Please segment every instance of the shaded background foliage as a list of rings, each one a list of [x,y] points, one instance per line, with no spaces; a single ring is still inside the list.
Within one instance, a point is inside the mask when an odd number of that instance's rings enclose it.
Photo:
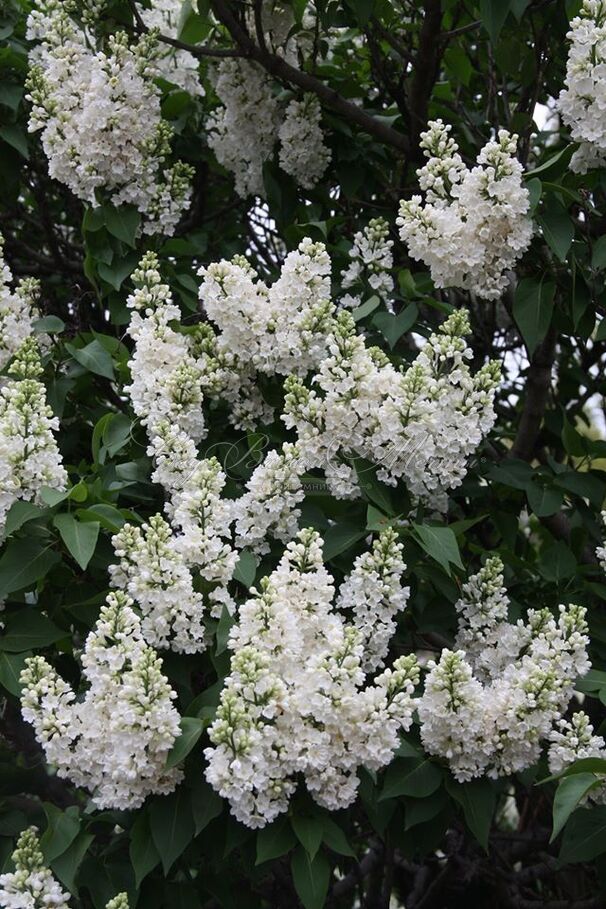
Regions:
[[[88,209],[50,178],[38,139],[27,135],[25,0],[5,0],[0,12],[0,226],[5,236],[7,260],[16,276],[35,275],[42,281],[43,327],[53,333],[53,355],[45,376],[50,403],[63,422],[59,442],[72,484],[69,494],[38,507],[21,503],[11,510],[0,562],[0,594],[8,599],[0,645],[0,866],[7,868],[16,835],[31,821],[44,830],[44,855],[79,907],[101,907],[118,890],[127,889],[133,906],[186,908],[351,907],[459,907],[604,906],[606,807],[575,810],[561,835],[550,844],[555,783],[536,784],[548,775],[545,765],[506,781],[457,784],[437,760],[428,761],[411,733],[383,775],[363,774],[360,799],[352,809],[329,816],[300,791],[289,814],[259,833],[238,825],[203,779],[200,750],[228,665],[225,623],[218,623],[215,649],[197,657],[166,655],[163,662],[187,722],[174,761],[184,760],[186,780],[173,796],[152,798],[137,812],[89,811],[83,794],[49,774],[31,732],[20,719],[18,672],[31,651],[47,651],[66,681],[79,683],[75,657],[106,595],[111,536],[126,519],[138,522],[161,508],[161,489],[151,484],[145,436],[121,390],[128,378],[128,349],[123,340],[129,275],[146,247],[157,250],[188,325],[200,321],[195,266],[248,250],[255,267],[270,277],[304,235],[328,243],[336,283],[355,231],[379,214],[393,223],[399,200],[415,192],[419,134],[433,117],[449,122],[468,162],[500,125],[518,133],[538,230],[510,289],[497,304],[434,289],[428,275],[395,241],[395,316],[369,301],[358,322],[370,338],[405,363],[415,355],[414,335],[426,336],[453,306],[470,305],[477,366],[493,355],[504,361],[497,428],[477,453],[465,481],[451,496],[448,528],[442,525],[437,548],[409,529],[403,532],[412,594],[392,651],[437,650],[453,642],[460,581],[489,549],[503,558],[515,619],[527,607],[573,602],[588,606],[593,670],[579,686],[595,727],[603,723],[606,698],[606,584],[593,552],[600,539],[599,515],[606,491],[603,397],[606,347],[604,214],[606,175],[599,170],[581,178],[567,170],[572,149],[553,119],[538,129],[535,109],[558,96],[564,80],[567,23],[580,4],[558,0],[426,0],[422,3],[348,0],[318,1],[318,47],[330,29],[339,28],[330,60],[311,58],[297,85],[242,30],[244,6],[235,0],[201,0],[196,11],[186,4],[181,41],[237,50],[272,72],[281,91],[312,90],[320,95],[332,161],[320,186],[306,194],[270,160],[264,170],[266,201],[241,200],[205,142],[204,117],[216,102],[209,82],[202,101],[164,84],[162,109],[177,133],[175,153],[195,167],[194,199],[174,238],[137,241],[138,215],[130,210]],[[361,549],[364,533],[407,511],[406,492],[367,482],[364,501],[339,503],[311,484],[301,521],[325,533],[329,567],[339,578]],[[217,410],[202,452],[221,453],[234,494],[250,475],[264,446],[287,437],[279,422],[243,439]],[[66,511],[87,527],[88,548],[78,563],[54,519]],[[259,565],[242,559],[237,574],[241,595],[275,563],[279,546]],[[134,33],[139,29],[129,1],[112,0],[105,15],[108,32],[118,23]],[[279,403],[281,384],[267,381],[266,395]],[[213,58],[200,52],[203,74]],[[293,0],[299,19],[306,0]]]

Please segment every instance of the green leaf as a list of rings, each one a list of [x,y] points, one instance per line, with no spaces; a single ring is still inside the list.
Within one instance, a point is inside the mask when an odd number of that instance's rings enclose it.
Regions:
[[[349,842],[344,832],[336,822],[326,815],[322,818],[323,830],[323,841],[332,851],[345,856],[356,857],[356,854]]]
[[[461,784],[449,780],[447,787],[449,793],[462,807],[466,823],[472,833],[483,848],[487,851],[488,847],[488,838],[496,804],[496,793],[490,781],[480,779]]]
[[[241,553],[233,574],[233,578],[248,589],[253,585],[255,579],[258,563],[257,558],[248,550],[244,549]]]
[[[407,770],[402,762],[393,763],[387,770],[384,787],[379,799],[380,801],[401,796],[407,796],[415,798],[424,798],[434,793],[439,787],[443,779],[442,772],[438,766],[427,759],[411,770]]]
[[[606,265],[606,236],[601,236],[594,242],[592,250],[591,267],[598,270],[602,270]]]
[[[72,844],[80,832],[80,819],[77,807],[72,806],[64,810],[58,808],[48,802],[44,807],[47,819],[47,827],[40,840],[40,844],[45,860],[49,864],[65,852]]]
[[[70,553],[83,571],[86,569],[94,553],[98,538],[100,526],[99,522],[80,522],[71,514],[66,513],[56,515],[53,522],[55,527],[59,530],[62,539]]]
[[[583,797],[592,789],[601,784],[593,773],[581,773],[562,778],[555,793],[553,805],[553,831],[549,842],[553,842]]]
[[[25,659],[32,654],[28,651],[16,654],[0,651],[0,685],[12,694],[18,697],[21,695],[22,687],[20,681],[20,675],[25,666]]]
[[[63,490],[59,490],[48,487],[42,487],[40,494],[41,500],[48,506],[52,508],[69,497],[70,493],[70,489]]]
[[[560,776],[568,776],[588,772],[600,775],[606,775],[606,758],[585,758],[576,760],[574,763],[565,768]]]
[[[539,517],[551,516],[561,509],[563,502],[563,493],[559,490],[549,486],[541,486],[536,483],[530,483],[526,490],[529,505],[533,512]]]
[[[94,835],[81,832],[68,849],[51,864],[51,869],[64,886],[74,894],[76,891],[76,876],[89,847],[94,840]]]
[[[21,500],[13,503],[7,514],[4,529],[5,536],[9,536],[29,521],[37,518],[44,514],[44,509],[30,502]]]
[[[573,863],[589,861],[606,852],[606,806],[601,805],[588,809],[578,809],[573,813],[565,827],[560,854],[560,860],[567,863]]]
[[[296,843],[296,837],[287,817],[283,815],[257,833],[256,850],[256,865],[278,858],[289,852]]]
[[[219,656],[227,650],[229,636],[232,628],[235,622],[235,618],[230,613],[226,606],[224,605],[217,629],[216,638],[216,655]]]
[[[118,292],[126,279],[131,275],[137,264],[136,257],[129,256],[124,258],[119,258],[111,264],[107,264],[102,262],[98,263],[98,275]]]
[[[291,825],[300,843],[306,850],[311,860],[313,860],[319,848],[323,838],[324,830],[322,819],[317,817],[294,814],[291,818]]]
[[[48,315],[33,322],[33,328],[36,333],[48,333],[50,334],[62,332],[65,328],[65,324],[62,319],[54,315]]]
[[[330,867],[327,860],[323,854],[319,852],[312,861],[305,849],[300,845],[293,854],[291,861],[291,870],[295,889],[305,909],[321,909],[324,905],[328,891],[330,880]]]
[[[125,414],[111,414],[109,420],[103,424],[102,442],[111,458],[120,451],[130,441],[132,434],[132,423],[129,417]]]
[[[413,524],[414,536],[426,553],[443,567],[447,574],[451,573],[451,564],[463,569],[458,543],[455,533],[450,527]]]
[[[113,533],[119,531],[126,521],[120,511],[114,506],[104,503],[99,503],[89,507],[89,508],[78,511],[78,515],[81,520],[85,520],[98,521],[103,528]]]
[[[211,786],[204,780],[202,776],[199,776],[191,793],[191,804],[195,828],[195,834],[196,836],[207,827],[210,822],[221,814],[223,810],[224,802]]]
[[[388,342],[392,350],[401,336],[412,327],[416,321],[418,316],[418,308],[415,303],[411,303],[402,310],[397,316],[387,312],[380,312],[372,320],[373,325],[380,330]]]
[[[74,359],[89,371],[95,374],[102,376],[111,380],[115,379],[113,364],[111,356],[99,341],[95,339],[83,348],[77,348],[71,344],[66,344],[66,347]]]
[[[519,283],[515,290],[513,306],[513,315],[527,347],[529,355],[533,353],[538,344],[542,341],[546,334],[551,322],[554,307],[555,283],[551,281],[537,280],[533,278],[524,278]]]
[[[381,302],[379,296],[372,296],[367,300],[352,311],[352,316],[356,322],[360,321],[372,313],[379,307]]]
[[[503,26],[507,17],[511,5],[510,0],[481,0],[480,5],[480,17],[492,43],[496,44]]]
[[[7,594],[33,585],[40,579],[60,560],[60,556],[48,544],[44,544],[37,540],[14,539],[9,542],[0,560],[0,599]]]
[[[568,546],[561,540],[542,548],[539,557],[538,567],[543,577],[554,583],[559,583],[562,581],[574,576],[577,570],[577,564],[575,556]]]
[[[129,246],[135,249],[136,243],[136,236],[140,225],[141,215],[134,206],[123,205],[118,208],[108,205],[104,205],[103,210],[105,224],[109,233]]]
[[[0,127],[0,138],[9,145],[16,149],[22,157],[29,160],[29,154],[28,143],[26,134],[22,128],[15,124],[10,124]]]
[[[181,785],[175,793],[155,800],[150,806],[150,826],[154,844],[161,857],[164,873],[167,874],[176,860],[190,843],[195,834],[195,827],[192,813],[190,793]]]
[[[367,532],[349,524],[342,524],[328,528],[324,535],[324,557],[327,562],[348,549],[365,536]]]
[[[549,206],[537,220],[542,228],[545,239],[556,256],[561,262],[565,262],[574,237],[574,226],[571,218],[567,211],[555,198],[551,197]]]
[[[66,636],[66,632],[58,628],[55,624],[36,608],[30,607],[23,607],[18,611],[7,615],[3,620],[5,625],[4,632],[0,634],[0,650],[17,653],[47,647]]]
[[[129,857],[135,873],[135,884],[138,890],[144,878],[160,863],[160,856],[152,838],[148,815],[146,811],[138,813],[130,832]]]
[[[192,750],[201,736],[205,725],[203,720],[197,717],[183,716],[180,721],[181,733],[175,741],[173,746],[167,758],[166,765],[167,769],[174,767],[181,763]]]

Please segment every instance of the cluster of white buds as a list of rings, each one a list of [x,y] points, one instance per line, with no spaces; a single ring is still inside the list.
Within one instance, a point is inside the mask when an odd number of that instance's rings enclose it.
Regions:
[[[570,129],[572,137],[580,146],[571,158],[570,168],[577,173],[586,173],[589,168],[603,167],[606,162],[606,80],[603,75],[606,62],[606,3],[601,0],[583,0],[579,14],[572,19],[567,37],[570,42],[565,83],[567,87],[560,92],[558,107],[564,122]]]
[[[39,292],[39,282],[35,279],[30,278],[22,279],[13,290],[11,290],[12,274],[4,259],[4,239],[0,233],[0,371],[5,368],[22,344],[33,333],[33,323],[39,316],[36,303]]]
[[[180,322],[181,316],[179,308],[173,301],[170,287],[162,281],[157,255],[147,252],[132,276],[136,291],[128,297],[127,305],[133,312],[127,331],[136,344],[130,364],[132,383],[124,389],[129,394],[135,412],[143,424],[152,432],[155,425],[164,420],[184,430],[197,442],[205,436],[205,428],[202,408],[203,394],[203,368],[199,360],[192,355],[190,337],[175,330],[171,323]]]
[[[393,268],[393,240],[389,239],[389,223],[383,218],[374,218],[364,229],[354,233],[354,241],[349,253],[350,263],[346,269],[341,272],[341,284],[344,289],[351,289],[355,292],[346,294],[340,300],[340,305],[353,308],[363,303],[363,296],[378,296],[385,304],[389,311],[394,310],[389,296],[394,292],[394,282],[391,272]]]
[[[193,653],[203,650],[206,645],[203,621],[204,605],[202,594],[194,590],[192,575],[185,562],[169,524],[158,514],[153,516],[140,528],[126,523],[112,539],[115,552],[120,561],[109,568],[112,586],[122,588],[140,608],[142,615],[141,630],[146,643],[158,648],[169,648],[178,652]]]
[[[36,827],[32,826],[23,831],[19,836],[16,847],[11,856],[16,871],[0,874],[0,905],[5,909],[69,909],[69,894],[63,890],[45,863],[43,854],[41,850]],[[126,892],[121,892],[107,902],[105,909],[129,909],[129,902]]]
[[[508,273],[530,244],[533,231],[529,215],[529,194],[522,182],[523,169],[515,156],[518,137],[500,129],[496,140],[490,140],[479,153],[476,166],[470,169],[463,162],[456,143],[449,135],[451,127],[438,120],[429,123],[429,129],[421,135],[421,145],[428,162],[417,171],[421,188],[426,194],[425,202],[419,194],[400,204],[399,226],[401,239],[406,243],[413,259],[424,261],[437,288],[455,287],[470,291],[485,299],[498,299],[508,284]]]
[[[40,655],[28,658],[20,679],[23,688],[21,699],[23,718],[32,725],[49,763],[56,768],[58,775],[91,792],[94,804],[100,808],[126,809],[139,807],[151,793],[171,793],[182,777],[178,769],[165,769],[167,756],[180,732],[179,715],[172,703],[176,696],[162,672],[162,661],[143,639],[140,620],[132,608],[132,600],[121,591],[109,594],[93,631],[88,635],[82,656],[83,676],[89,686],[82,700]]]
[[[35,827],[30,827],[20,834],[16,848],[12,854],[12,860],[16,871],[0,875],[0,905],[5,909],[61,909],[69,909],[69,894],[63,890],[44,861]]]
[[[13,377],[0,390],[0,529],[4,526],[7,511],[16,500],[37,501],[44,486],[63,491],[67,483],[67,476],[54,435],[59,430],[59,423],[46,401],[46,390],[40,379],[42,372],[38,347],[33,338],[28,337],[20,347],[9,369],[9,374]]]
[[[40,131],[51,176],[67,186],[77,197],[95,206],[106,200],[116,205],[133,204],[143,216],[142,232],[172,235],[183,211],[190,205],[192,169],[182,162],[168,163],[172,130],[161,114],[159,90],[154,81],[157,70],[158,43],[152,31],[131,46],[125,33],[119,32],[104,39],[97,39],[93,30],[70,15],[74,12],[73,4],[47,0],[38,0],[28,20],[27,37],[36,43],[31,53],[27,98],[32,104],[29,132]]]
[[[390,568],[369,572],[369,560],[358,562],[355,572],[366,571],[366,596],[370,599],[365,615],[357,608],[356,581],[346,582],[342,605],[351,605],[362,630],[346,621],[333,607],[334,585],[322,561],[322,541],[314,530],[303,530],[288,546],[278,566],[240,609],[228,643],[232,653],[231,672],[226,680],[216,718],[209,733],[213,745],[204,752],[208,760],[207,779],[229,803],[236,818],[250,827],[262,827],[287,810],[301,774],[314,800],[331,811],[349,806],[355,799],[359,783],[357,771],[360,766],[376,771],[389,763],[398,744],[399,731],[411,727],[413,707],[412,695],[420,674],[414,656],[401,657],[369,683],[363,666],[367,617],[373,612],[384,623],[385,574]],[[382,537],[370,558],[397,570],[399,551],[392,535]]]
[[[493,401],[501,370],[496,362],[489,362],[473,376],[467,362],[473,355],[464,338],[469,331],[468,315],[462,310],[452,314],[430,338],[408,369],[396,369],[380,350],[366,347],[363,337],[357,334],[351,313],[340,312],[333,334],[328,339],[329,349],[309,387],[294,377],[287,379],[283,421],[297,431],[300,453],[307,466],[323,469],[334,496],[356,496],[360,489],[351,461],[361,457],[379,465],[378,478],[393,485],[402,478],[413,496],[443,511],[446,506],[446,491],[459,485],[466,474],[468,459],[495,421]]]
[[[446,759],[455,778],[464,781],[484,775],[495,777],[520,772],[537,762],[544,743],[549,740],[555,723],[561,720],[573,693],[575,680],[589,670],[587,626],[584,609],[573,605],[560,607],[557,621],[548,609],[529,610],[526,622],[509,623],[507,617],[508,602],[503,589],[502,564],[495,556],[464,588],[457,607],[459,614],[459,632],[457,644],[467,646],[468,650],[443,650],[439,662],[429,661],[423,696],[417,703],[423,745],[428,753]]]

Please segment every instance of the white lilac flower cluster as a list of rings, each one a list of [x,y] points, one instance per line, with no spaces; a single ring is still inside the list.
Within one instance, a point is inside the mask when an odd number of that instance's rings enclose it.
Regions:
[[[322,113],[320,103],[316,95],[308,93],[300,100],[294,99],[288,104],[278,134],[280,144],[279,163],[282,170],[294,178],[297,183],[304,188],[310,190],[315,187],[324,174],[331,159],[331,153],[324,141],[324,135],[321,128],[321,119]]]
[[[54,435],[59,430],[59,423],[46,401],[45,387],[39,379],[42,372],[38,347],[33,338],[29,336],[17,351],[9,370],[11,378],[0,390],[0,530],[3,528],[8,510],[15,501],[22,500],[38,502],[42,487],[50,487],[57,490],[66,489],[67,477]]]
[[[37,834],[37,828],[32,826],[23,831],[19,836],[16,847],[11,856],[16,871],[0,874],[0,905],[5,909],[69,909],[69,894],[63,890],[45,863]],[[129,909],[129,903],[126,891],[118,894],[107,902],[105,909]]]
[[[353,289],[354,293],[345,294],[340,301],[341,306],[355,308],[363,302],[363,293],[369,296],[376,295],[384,302],[389,311],[394,311],[389,297],[394,292],[394,282],[391,273],[393,266],[393,240],[389,239],[389,223],[383,218],[375,218],[362,230],[354,233],[354,241],[349,253],[350,263],[346,269],[341,272],[341,285],[343,289]]]
[[[528,610],[527,621],[510,624],[507,619],[507,600],[503,591],[502,562],[493,557],[464,588],[458,605],[459,628],[458,646],[469,646],[467,650],[443,650],[439,660],[429,662],[423,695],[416,703],[421,729],[421,738],[426,752],[446,759],[455,778],[462,782],[484,775],[495,778],[521,771],[535,763],[570,701],[576,679],[589,670],[587,626],[584,609],[573,605],[560,607],[557,620],[548,609]]]
[[[423,261],[430,270],[435,286],[442,288],[455,287],[470,291],[485,299],[498,300],[508,283],[508,273],[530,244],[533,230],[529,215],[529,194],[522,182],[523,169],[515,157],[517,137],[501,129],[496,139],[488,142],[478,155],[476,166],[470,169],[464,164],[455,141],[449,135],[451,127],[438,120],[429,123],[429,129],[421,135],[421,147],[429,161],[417,171],[421,190],[425,192],[425,202],[419,194],[400,204],[399,225],[401,239],[405,242],[412,258]]]
[[[344,590],[341,605],[353,607],[353,622],[347,622],[333,607],[334,585],[322,562],[322,541],[314,530],[303,530],[288,546],[278,566],[241,608],[228,645],[232,651],[231,672],[226,680],[216,718],[210,730],[212,746],[206,749],[208,782],[229,802],[234,817],[250,827],[262,827],[287,810],[300,774],[315,801],[331,811],[346,807],[354,801],[359,783],[357,771],[360,766],[376,771],[389,763],[398,744],[399,731],[411,727],[413,707],[412,695],[420,673],[414,656],[401,657],[371,682],[365,681],[364,652],[369,616],[374,612],[380,624],[389,624],[402,604],[401,594],[387,604],[384,593],[396,583],[389,576],[401,566],[400,551],[393,535],[383,537],[369,559],[359,561],[355,570],[359,577]],[[367,601],[363,609],[358,608],[361,585]]]
[[[328,333],[331,329],[334,306],[331,302],[331,261],[324,244],[305,238],[296,250],[287,255],[282,265],[279,278],[269,287],[263,282],[245,259],[241,256],[229,261],[223,260],[198,270],[202,280],[199,293],[205,312],[219,331],[218,345],[221,350],[229,350],[244,362],[249,362],[259,373],[287,375],[291,373],[302,375],[317,367],[326,353]]]
[[[16,848],[12,854],[12,860],[15,866],[15,871],[0,875],[0,905],[5,909],[45,909],[49,907],[56,909],[69,909],[69,894],[63,890],[44,862],[35,827],[30,827],[20,834]]]
[[[154,71],[156,75],[179,87],[194,97],[205,94],[199,75],[199,66],[196,57],[187,50],[173,47],[164,43],[158,49],[153,62]],[[138,4],[140,15],[146,27],[151,30],[156,30],[163,36],[175,39],[179,37],[179,29],[184,5],[182,0],[154,0],[150,8]]]
[[[558,722],[557,729],[552,732],[550,738],[551,743],[548,754],[549,767],[551,774],[559,774],[575,761],[587,758],[593,758],[606,759],[606,744],[603,737],[595,734],[588,716],[581,710],[572,715],[570,720],[562,719]],[[595,785],[582,800],[597,803],[606,803],[606,783],[602,782]],[[606,572],[606,541],[596,549],[596,554],[602,569]],[[606,527],[606,510],[601,513],[602,522]]]
[[[124,389],[129,395],[136,414],[150,432],[157,423],[166,420],[172,425],[184,431],[197,443],[205,436],[204,416],[202,411],[203,389],[203,367],[191,350],[191,339],[173,328],[171,323],[180,322],[181,314],[178,306],[174,303],[169,286],[162,281],[157,256],[149,252],[143,258],[131,277],[136,289],[128,298],[127,305],[133,311],[127,331],[135,343],[133,356],[130,362],[132,383]]]
[[[207,135],[208,143],[219,163],[234,176],[236,194],[243,198],[253,195],[263,197],[265,193],[263,179],[263,165],[271,156],[280,122],[280,105],[273,92],[271,80],[259,65],[247,60],[226,59],[220,62],[211,74],[214,89],[221,103],[207,121]]]
[[[177,652],[194,653],[205,648],[205,631],[203,623],[204,605],[202,594],[194,590],[192,575],[186,564],[170,525],[157,513],[140,528],[126,523],[112,539],[115,552],[120,561],[109,568],[112,585],[125,591],[138,606],[142,614],[141,630],[144,640],[153,647],[161,648],[169,647]]]
[[[176,696],[162,670],[162,661],[143,639],[140,620],[132,608],[132,600],[121,591],[109,594],[95,627],[87,637],[82,658],[83,676],[89,686],[82,700],[42,656],[27,658],[20,680],[23,687],[21,701],[23,718],[33,726],[37,740],[42,745],[48,762],[56,768],[58,775],[91,792],[94,804],[100,808],[126,809],[139,807],[150,793],[171,793],[181,778],[180,770],[165,768],[167,756],[180,732],[179,715],[172,702]]]
[[[32,104],[29,126],[30,133],[40,131],[51,176],[67,186],[77,197],[95,206],[106,200],[116,205],[133,204],[143,216],[142,232],[172,235],[183,211],[190,205],[192,168],[181,162],[168,164],[172,129],[161,115],[159,90],[155,84],[158,49],[154,34],[150,33],[131,46],[125,33],[116,33],[98,46],[93,32],[70,16],[75,4],[59,0],[37,0],[36,9],[29,15],[27,37],[36,43],[31,53],[27,98]]]
[[[247,60],[229,59],[220,61],[211,76],[215,91],[221,103],[208,120],[208,143],[220,164],[233,175],[237,194],[243,198],[253,195],[265,198],[263,166],[272,156],[276,142],[280,142],[279,163],[283,170],[290,175],[305,189],[312,189],[322,177],[330,161],[331,153],[325,143],[321,125],[321,108],[316,95],[307,94],[290,102],[285,110],[274,92],[272,81],[260,65]]]
[[[489,362],[473,376],[467,362],[473,355],[464,338],[470,329],[465,311],[454,312],[430,338],[408,369],[396,369],[380,350],[367,347],[362,336],[357,334],[351,313],[341,311],[329,340],[329,349],[309,387],[293,376],[287,380],[283,421],[297,432],[297,443],[305,466],[323,469],[332,494],[338,497],[359,495],[359,483],[352,461],[359,457],[379,465],[378,478],[393,485],[402,478],[413,496],[443,511],[446,506],[446,491],[459,485],[466,474],[467,461],[495,420],[493,400],[500,373],[497,362]]]
[[[567,37],[570,42],[565,83],[567,87],[560,92],[558,107],[564,122],[570,129],[572,138],[580,144],[571,159],[570,168],[577,173],[586,173],[588,169],[604,166],[606,162],[606,81],[604,74],[606,59],[606,3],[601,0],[584,0],[578,16],[572,19]]]
[[[12,274],[3,257],[4,241],[0,233],[0,370],[4,370],[19,348],[23,343],[33,332],[33,323],[39,316],[36,303],[39,292],[39,284],[37,280],[30,278],[22,279],[13,290],[11,290]]]

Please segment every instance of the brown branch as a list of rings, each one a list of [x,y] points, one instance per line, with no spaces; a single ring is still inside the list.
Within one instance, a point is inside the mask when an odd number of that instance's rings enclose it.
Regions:
[[[314,93],[325,105],[351,122],[355,123],[366,132],[383,142],[406,153],[410,146],[407,137],[346,99],[319,79],[293,66],[281,57],[261,48],[255,43],[246,30],[237,20],[226,0],[212,0],[212,7],[217,17],[225,26],[241,51],[243,56],[258,63],[269,73],[275,77],[298,87],[304,91]]]
[[[409,109],[410,145],[414,154],[418,153],[418,142],[420,134],[427,124],[427,116],[429,103],[438,72],[441,54],[440,35],[440,28],[442,20],[442,11],[441,0],[426,0],[425,7],[425,13],[419,36],[419,44],[413,66],[413,74],[410,87],[408,109]]]
[[[536,445],[539,436],[552,382],[552,369],[555,357],[556,331],[552,326],[547,334],[532,356],[527,378],[525,390],[525,398],[517,434],[510,453],[510,457],[531,461],[534,457]]]

